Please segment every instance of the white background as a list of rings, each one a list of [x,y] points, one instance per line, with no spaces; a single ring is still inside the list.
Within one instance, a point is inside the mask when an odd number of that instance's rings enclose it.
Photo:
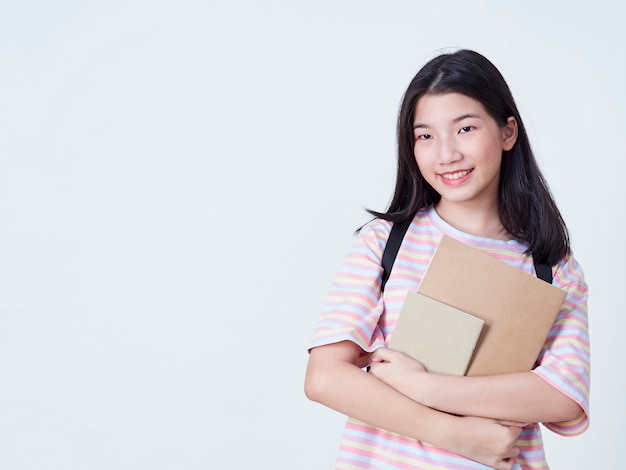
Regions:
[[[548,455],[554,469],[619,468],[618,450],[625,440],[626,393],[623,295],[624,173],[626,117],[623,2],[503,2],[358,0],[206,2],[197,0],[3,1],[0,10],[0,468],[9,470],[140,469],[332,469],[344,417],[306,399],[302,390],[307,344],[331,279],[351,241],[353,230],[367,220],[363,206],[383,210],[392,194],[395,166],[395,119],[402,93],[417,69],[445,48],[469,47],[486,55],[500,68],[515,95],[541,165],[572,233],[573,247],[589,281],[593,364],[591,429],[583,436],[567,439],[545,432]]]

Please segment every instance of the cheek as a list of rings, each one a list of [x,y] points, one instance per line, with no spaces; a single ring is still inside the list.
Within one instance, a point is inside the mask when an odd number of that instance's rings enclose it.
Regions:
[[[419,165],[421,161],[424,161],[425,159],[424,149],[419,149],[419,147],[416,143],[413,148],[413,154],[414,158],[418,164]]]
[[[416,154],[418,155],[414,155],[418,170],[426,182],[432,186],[436,183],[436,178],[435,174],[436,172],[434,168],[432,163],[426,158],[422,155]]]
[[[475,142],[475,144],[466,150],[477,160],[489,163],[493,162],[493,160],[500,160],[502,155],[502,147],[499,141],[494,139],[487,139]]]
[[[423,149],[419,152],[414,149],[413,155],[418,167],[422,174],[427,173],[428,168],[432,167],[431,159],[428,154],[428,153],[423,151]]]

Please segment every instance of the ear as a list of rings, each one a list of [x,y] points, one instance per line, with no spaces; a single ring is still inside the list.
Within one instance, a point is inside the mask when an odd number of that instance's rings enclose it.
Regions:
[[[518,134],[518,127],[516,119],[512,116],[507,119],[507,121],[502,128],[502,146],[504,151],[508,151],[511,150],[516,142]]]

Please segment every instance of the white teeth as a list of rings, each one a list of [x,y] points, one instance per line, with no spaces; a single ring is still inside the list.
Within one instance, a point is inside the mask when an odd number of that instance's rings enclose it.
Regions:
[[[440,175],[445,179],[452,180],[456,180],[461,178],[470,173],[470,170],[463,170],[465,171],[460,171],[453,173],[446,174]]]

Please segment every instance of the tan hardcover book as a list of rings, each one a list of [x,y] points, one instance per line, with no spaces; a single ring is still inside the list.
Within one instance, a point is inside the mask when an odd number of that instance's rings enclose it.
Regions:
[[[444,235],[417,290],[421,294],[479,318],[485,321],[466,375],[470,376],[489,375],[528,371],[532,369],[565,298],[565,291],[505,263],[482,251]]]
[[[416,359],[430,372],[460,376],[464,375],[485,321],[415,292],[408,292],[390,342],[390,348],[400,351]]]

